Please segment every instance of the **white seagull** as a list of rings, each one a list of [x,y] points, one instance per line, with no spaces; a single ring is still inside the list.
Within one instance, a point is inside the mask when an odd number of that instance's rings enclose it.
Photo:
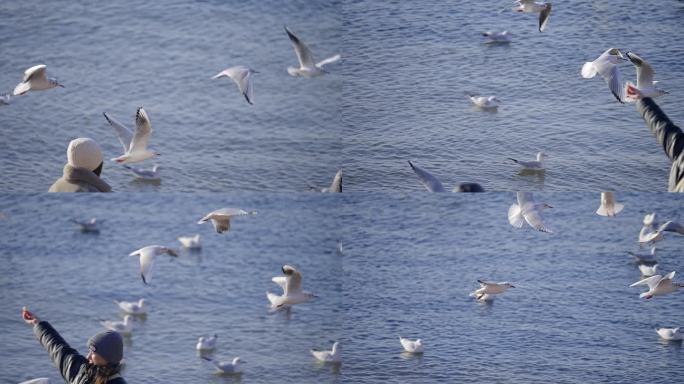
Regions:
[[[649,290],[640,294],[640,298],[650,299],[655,296],[659,296],[668,294],[674,292],[678,289],[684,287],[684,284],[678,283],[674,283],[673,280],[675,275],[675,270],[665,276],[655,275],[644,279],[630,285],[630,287],[633,287],[641,285],[648,285]]]
[[[277,276],[272,278],[272,281],[280,286],[283,290],[283,294],[279,296],[270,292],[266,292],[267,298],[271,304],[271,309],[277,309],[303,303],[316,296],[308,292],[302,290],[302,276],[300,272],[293,267],[288,265],[284,265],[281,270],[285,276]]]
[[[152,268],[154,264],[156,256],[167,254],[172,257],[176,257],[179,255],[172,249],[164,246],[154,245],[144,247],[129,254],[129,256],[140,256],[140,261],[141,277],[144,284],[149,284],[151,277]]]
[[[226,374],[238,374],[242,373],[242,369],[241,364],[246,363],[239,358],[241,357],[236,357],[231,361],[225,361],[221,362],[207,357],[202,355],[202,359],[212,362],[216,368],[218,372]]]
[[[494,110],[498,108],[500,104],[499,99],[495,96],[482,96],[474,94],[468,93],[466,94],[473,105],[481,109],[486,110]]]
[[[649,277],[654,276],[657,272],[658,263],[655,264],[651,265],[642,264],[638,265],[641,275],[645,277]]]
[[[507,44],[511,42],[508,31],[498,32],[486,31],[481,34],[486,38],[485,44]]]
[[[664,237],[664,232],[674,232],[679,234],[684,235],[684,226],[678,223],[672,221],[668,221],[663,224],[656,230],[652,232],[640,233],[640,237],[639,239],[640,243],[654,243],[663,239]]]
[[[216,346],[217,338],[218,336],[215,334],[212,336],[207,337],[203,336],[199,337],[198,342],[195,348],[199,351],[207,351],[214,350]]]
[[[652,234],[656,231],[655,227],[659,225],[656,221],[656,213],[645,214],[643,221],[643,225],[640,231],[638,240],[640,244],[644,244],[650,242],[654,242],[662,239],[662,234],[659,239],[653,240],[657,237]]]
[[[510,288],[515,288],[515,286],[508,282],[501,282],[497,283],[493,282],[486,282],[482,280],[477,280],[480,285],[480,288],[474,291],[469,294],[470,297],[475,297],[475,299],[480,300],[486,295],[493,295],[500,294],[504,292]]]
[[[415,165],[411,161],[407,161],[417,176],[418,176],[420,181],[425,187],[429,192],[446,192],[446,190],[441,183],[437,178],[427,171]]]
[[[250,215],[257,214],[254,210],[249,212],[236,208],[222,208],[209,213],[199,220],[197,224],[202,224],[210,220],[212,223],[217,233],[222,233],[230,230],[230,222],[231,218],[237,216]]]
[[[160,170],[160,166],[156,164],[150,169],[137,168],[129,166],[124,164],[123,166],[134,174],[136,178],[146,180],[154,181],[158,181],[161,179]]]
[[[517,12],[534,13],[539,13],[539,22],[538,29],[541,33],[545,28],[548,22],[548,20],[552,7],[551,3],[537,2],[530,0],[517,0],[512,10]]]
[[[196,234],[193,236],[181,236],[176,239],[181,243],[184,248],[193,249],[197,249],[201,248],[200,238],[200,234]]]
[[[224,70],[211,78],[215,79],[223,77],[228,77],[236,83],[240,92],[249,104],[253,105],[253,98],[252,75],[259,72],[253,69],[243,66],[235,66]]]
[[[323,350],[311,349],[310,352],[318,361],[326,363],[341,363],[341,352],[339,346],[339,342],[335,342],[332,347],[332,350]]]
[[[625,101],[633,102],[642,97],[649,97],[653,98],[669,93],[666,91],[656,88],[656,83],[653,79],[655,73],[651,66],[647,62],[637,55],[632,52],[626,52],[627,58],[633,63],[636,68],[637,82],[636,86],[627,80],[625,87]]]
[[[102,321],[100,322],[103,327],[109,330],[117,332],[123,335],[131,334],[133,328],[132,315],[126,315],[123,321]]]
[[[413,341],[407,338],[404,338],[400,336],[399,339],[400,342],[405,351],[411,353],[422,353],[423,351],[423,344],[421,339],[416,339],[418,340]]]
[[[46,75],[46,65],[42,65],[42,64],[31,67],[24,72],[24,76],[22,82],[20,83],[14,88],[13,95],[17,96],[26,94],[29,90],[34,91],[45,90],[57,87],[65,87],[53,78],[48,78]]]
[[[511,158],[507,158],[510,160],[521,166],[523,170],[531,170],[538,171],[545,170],[545,164],[544,160],[548,157],[544,152],[538,152],[536,156],[536,160],[528,161],[522,161]]]
[[[540,213],[544,208],[554,208],[546,203],[535,203],[533,196],[531,192],[517,192],[517,204],[512,204],[509,209],[508,214],[509,223],[516,228],[522,228],[522,227],[526,221],[530,226],[536,230],[544,232],[553,232],[545,226]]]
[[[145,110],[140,106],[136,113],[136,129],[134,135],[130,130],[114,119],[109,116],[106,112],[102,114],[114,129],[117,136],[124,150],[124,154],[112,160],[118,163],[131,163],[140,162],[159,155],[157,152],[147,149],[148,142],[153,132],[149,118]]]
[[[292,43],[299,62],[300,68],[288,67],[287,70],[290,75],[295,77],[299,76],[310,77],[314,77],[319,76],[325,73],[324,66],[337,61],[342,57],[338,54],[337,54],[314,64],[314,59],[311,51],[306,44],[305,44],[285,26],[285,30]]]
[[[595,77],[597,73],[601,75],[608,85],[611,92],[620,103],[624,103],[624,94],[623,96],[624,89],[621,74],[617,64],[621,61],[627,60],[617,48],[609,48],[595,60],[591,62],[585,62],[582,67],[581,74],[583,78],[591,78]]]
[[[147,314],[147,307],[145,299],[141,298],[139,301],[135,302],[135,301],[131,302],[121,301],[114,300],[120,309],[122,311],[129,314],[138,315]]]
[[[681,332],[679,327],[675,327],[677,328],[657,328],[656,331],[660,337],[664,339],[664,340],[673,341],[678,341],[683,339],[683,336]]]
[[[614,196],[614,192],[608,191],[610,192],[601,192],[601,201],[600,206],[595,213],[601,216],[613,217],[623,210],[624,205],[616,202]]]
[[[84,232],[88,232],[97,233],[99,232],[98,223],[99,223],[96,218],[91,218],[90,220],[86,221],[82,221],[74,219],[71,219],[71,221],[79,226],[81,231]]]

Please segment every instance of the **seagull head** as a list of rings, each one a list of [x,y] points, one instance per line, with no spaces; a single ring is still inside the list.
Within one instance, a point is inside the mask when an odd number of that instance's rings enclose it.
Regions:
[[[240,357],[235,357],[232,362],[233,365],[236,366],[241,363],[245,363],[247,361],[242,361]]]

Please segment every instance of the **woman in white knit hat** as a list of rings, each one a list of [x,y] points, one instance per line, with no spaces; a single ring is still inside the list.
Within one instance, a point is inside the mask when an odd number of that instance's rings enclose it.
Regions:
[[[111,187],[99,177],[103,166],[103,157],[102,152],[98,144],[93,140],[89,138],[78,138],[70,141],[67,151],[67,157],[68,161],[63,170],[63,175],[50,187],[49,192],[111,192]]]

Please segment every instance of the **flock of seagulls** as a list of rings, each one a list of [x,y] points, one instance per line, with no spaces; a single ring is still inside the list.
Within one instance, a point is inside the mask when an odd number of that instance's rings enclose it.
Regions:
[[[282,295],[266,291],[266,298],[269,303],[269,312],[285,311],[289,312],[293,306],[305,303],[316,297],[313,293],[303,290],[303,275],[297,268],[291,265],[283,265],[281,269],[282,275],[273,277],[272,282],[278,285],[282,290]],[[124,336],[130,337],[134,332],[135,317],[142,317],[148,315],[149,307],[145,297],[135,301],[114,301],[123,316],[123,320],[103,320],[99,323],[106,329],[118,332]],[[199,337],[196,348],[201,358],[212,363],[218,373],[225,374],[242,374],[242,366],[245,362],[238,356],[226,361],[212,358],[206,355],[217,349],[218,334],[210,336],[206,335]],[[179,257],[179,252],[173,248],[161,245],[149,245],[132,252],[128,256],[139,256],[140,276],[144,285],[150,285],[153,267],[157,257],[164,255],[175,257]],[[211,221],[217,233],[221,234],[231,230],[230,221],[232,217],[252,215],[256,214],[255,210],[248,211],[237,208],[227,207],[210,212],[197,223],[201,224]],[[311,349],[310,354],[320,363],[341,364],[341,351],[339,342],[335,342],[330,350],[323,350]],[[199,233],[192,236],[180,236],[176,238],[183,248],[196,251],[202,248],[201,239]],[[86,221],[70,220],[80,227],[83,232],[99,232],[101,221],[94,218]],[[338,255],[342,253],[341,244],[338,240],[337,247]]]
[[[143,107],[138,107],[135,116],[135,129],[129,129],[105,112],[104,117],[113,129],[123,149],[123,154],[111,160],[123,165],[133,174],[136,179],[159,183],[161,179],[160,168],[156,164],[150,169],[132,167],[128,164],[138,163],[158,157],[160,153],[148,147],[153,131],[149,116]],[[321,76],[327,73],[325,67],[340,60],[342,55],[336,54],[318,62],[315,61],[312,50],[291,30],[285,25],[285,31],[292,44],[299,63],[299,67],[287,67],[287,73],[292,76],[310,78]],[[22,81],[14,88],[12,94],[0,95],[0,105],[10,105],[11,96],[24,96],[30,91],[41,91],[64,86],[55,79],[47,77],[45,63],[26,69]],[[254,102],[253,77],[259,71],[242,65],[237,65],[227,68],[211,78],[214,79],[228,77],[236,84],[240,93],[251,106]],[[342,174],[341,170],[336,173],[332,186],[325,188],[315,188],[323,192],[341,192],[342,180]]]
[[[655,87],[657,81],[653,81],[655,72],[648,62],[633,52],[626,52],[624,55],[618,48],[610,48],[605,51],[596,59],[590,62],[585,62],[581,69],[581,76],[584,78],[592,78],[599,74],[604,79],[613,95],[620,103],[633,102],[642,97],[650,97],[652,98],[668,94],[668,92]],[[619,65],[627,61],[631,62],[636,70],[636,85],[629,81],[623,81],[623,77],[621,73]]]

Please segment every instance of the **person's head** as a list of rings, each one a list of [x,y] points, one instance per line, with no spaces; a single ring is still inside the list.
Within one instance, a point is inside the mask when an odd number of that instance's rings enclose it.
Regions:
[[[87,358],[90,363],[98,366],[115,365],[119,364],[123,357],[123,341],[121,336],[119,333],[112,331],[104,331],[95,335],[88,340],[88,346],[89,352]]]
[[[93,140],[89,138],[78,138],[71,141],[67,149],[67,156],[68,164],[73,167],[86,169],[93,172],[99,176],[101,172],[103,164],[103,156],[99,145]]]

